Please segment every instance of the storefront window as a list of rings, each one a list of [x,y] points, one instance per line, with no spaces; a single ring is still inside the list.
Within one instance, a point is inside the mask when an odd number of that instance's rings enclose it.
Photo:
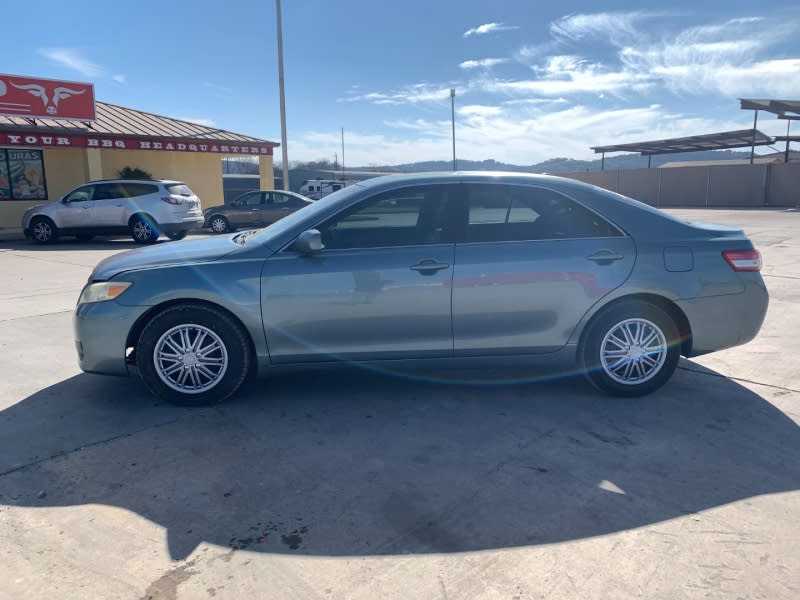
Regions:
[[[42,151],[26,149],[0,149],[0,200],[46,200],[47,196]]]

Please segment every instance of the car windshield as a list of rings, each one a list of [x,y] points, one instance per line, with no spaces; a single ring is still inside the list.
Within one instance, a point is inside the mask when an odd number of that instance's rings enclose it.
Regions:
[[[299,223],[308,219],[313,219],[314,215],[321,214],[325,212],[329,207],[345,199],[351,195],[358,193],[364,187],[357,184],[351,186],[329,195],[318,201],[310,203],[301,209],[292,213],[261,230],[258,230],[256,235],[243,239],[247,242],[262,243],[268,239],[281,234],[293,228]]]

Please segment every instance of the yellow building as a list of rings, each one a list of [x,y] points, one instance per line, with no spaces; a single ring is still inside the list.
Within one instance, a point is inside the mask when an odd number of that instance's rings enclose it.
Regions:
[[[21,218],[26,209],[37,204],[54,201],[75,187],[92,180],[117,178],[120,170],[126,166],[145,170],[157,179],[171,179],[185,182],[201,200],[204,208],[223,203],[222,158],[229,156],[258,156],[261,190],[274,189],[273,168],[273,150],[278,144],[270,141],[98,101],[96,105],[96,120],[91,122],[0,116],[0,238],[22,237]]]

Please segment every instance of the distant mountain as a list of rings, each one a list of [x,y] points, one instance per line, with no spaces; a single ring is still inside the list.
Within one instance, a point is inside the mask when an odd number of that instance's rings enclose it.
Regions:
[[[528,166],[499,162],[492,159],[481,161],[457,159],[457,169],[464,171],[511,171],[537,173],[559,173],[589,171],[597,171],[601,169],[601,160],[578,160],[567,158],[554,158]],[[651,166],[656,167],[669,162],[749,159],[750,151],[741,151],[723,150],[721,151],[705,151],[660,155],[652,157]],[[347,167],[354,171],[397,172],[444,171],[452,170],[452,161],[425,161],[408,164],[356,167]],[[648,166],[648,157],[639,155],[628,154],[619,156],[605,157],[605,170],[615,170],[645,168]]]

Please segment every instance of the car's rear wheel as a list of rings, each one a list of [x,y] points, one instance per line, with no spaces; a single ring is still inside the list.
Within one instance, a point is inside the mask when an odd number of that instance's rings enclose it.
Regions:
[[[154,317],[144,328],[137,345],[137,363],[147,388],[161,398],[178,405],[207,405],[221,402],[235,393],[246,379],[251,367],[252,359],[247,334],[231,316],[216,308],[193,304],[169,307]]]
[[[211,218],[209,222],[209,226],[212,232],[220,234],[228,232],[230,228],[230,225],[227,219],[223,216],[219,215],[216,215]]]
[[[648,394],[660,388],[674,373],[680,357],[680,336],[678,328],[668,313],[658,306],[639,300],[631,300],[614,305],[598,314],[590,324],[582,344],[581,353],[586,375],[593,384],[604,392],[617,396],[634,397]]]
[[[46,217],[35,217],[31,222],[30,227],[31,235],[34,241],[41,244],[48,244],[58,240],[58,230],[52,220]]]
[[[174,232],[172,233],[168,233],[167,236],[170,240],[176,241],[184,239],[187,235],[189,231],[183,230],[181,231]]]
[[[143,215],[137,215],[132,218],[129,225],[130,235],[136,243],[154,243],[159,238],[159,233],[157,225],[153,219]]]

